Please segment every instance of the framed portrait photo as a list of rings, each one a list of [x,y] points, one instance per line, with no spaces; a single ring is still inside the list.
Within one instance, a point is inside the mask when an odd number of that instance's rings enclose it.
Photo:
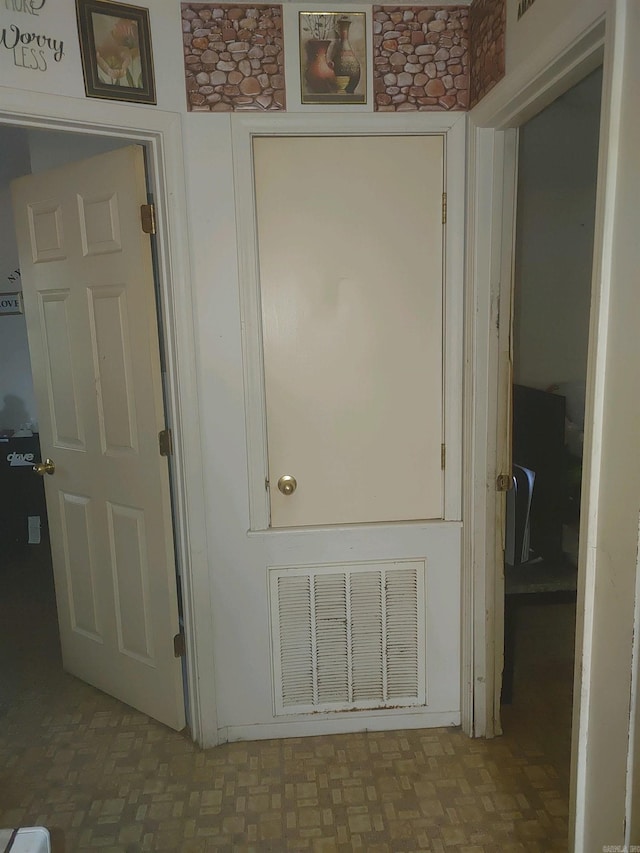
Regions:
[[[77,17],[86,95],[92,97],[152,104],[156,103],[148,9],[104,0],[76,0]]]
[[[301,103],[306,104],[324,104],[341,105],[366,103],[367,80],[366,53],[366,16],[364,12],[322,12],[299,12],[299,34],[301,77]]]

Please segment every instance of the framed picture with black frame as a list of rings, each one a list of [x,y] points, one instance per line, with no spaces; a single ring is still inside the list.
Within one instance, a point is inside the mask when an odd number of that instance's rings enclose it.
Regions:
[[[86,93],[88,97],[92,97],[141,103],[155,104],[156,100],[148,9],[104,0],[76,0],[77,19]]]

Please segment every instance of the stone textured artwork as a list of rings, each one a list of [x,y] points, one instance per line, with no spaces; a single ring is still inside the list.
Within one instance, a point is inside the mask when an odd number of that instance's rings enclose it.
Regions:
[[[284,53],[281,5],[252,5],[181,3],[188,110],[194,111],[217,112],[285,110],[286,102],[285,94]]]
[[[407,111],[466,110],[469,105],[469,7],[373,6],[374,109],[378,111]]]
[[[474,0],[470,8],[470,38],[471,46],[470,107],[475,106],[496,84],[505,75],[505,49],[506,7],[505,0]]]

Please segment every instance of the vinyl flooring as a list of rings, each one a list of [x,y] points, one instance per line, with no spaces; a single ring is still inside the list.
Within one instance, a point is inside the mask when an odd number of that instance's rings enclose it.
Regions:
[[[504,736],[489,740],[470,740],[458,729],[434,729],[234,743],[203,752],[183,733],[175,733],[62,671],[46,546],[38,546],[0,564],[0,827],[44,825],[51,830],[54,853],[97,850],[107,853],[235,851],[366,851],[370,853],[421,851],[472,853],[550,852],[567,850],[569,738],[574,607],[570,604],[523,607],[519,616],[513,705],[504,709]]]

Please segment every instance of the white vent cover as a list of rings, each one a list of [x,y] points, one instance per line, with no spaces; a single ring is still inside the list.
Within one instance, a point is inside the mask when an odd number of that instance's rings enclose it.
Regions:
[[[326,566],[298,569],[270,569],[272,653],[276,715],[286,714],[424,705],[426,701],[425,672],[425,606],[424,585],[425,565],[423,561],[395,562],[351,565],[346,567]]]

